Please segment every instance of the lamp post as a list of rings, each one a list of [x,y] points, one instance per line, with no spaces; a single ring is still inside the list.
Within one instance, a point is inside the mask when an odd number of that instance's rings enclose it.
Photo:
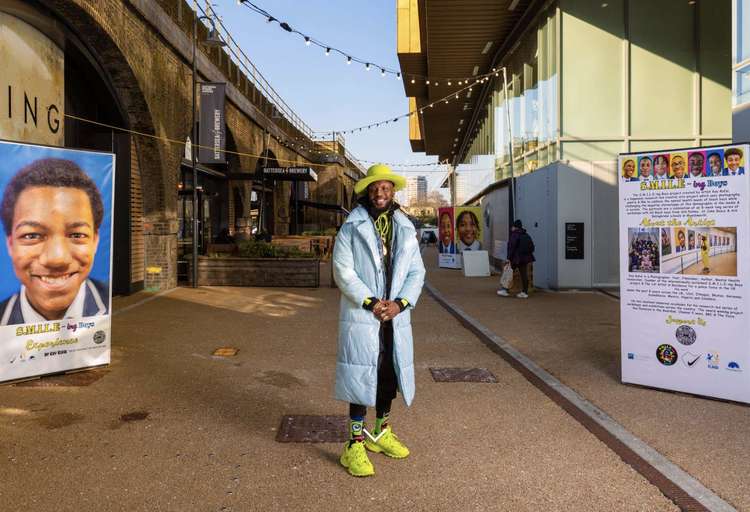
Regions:
[[[211,25],[211,29],[204,44],[211,47],[222,47],[226,45],[220,38],[214,22],[212,18],[208,16],[198,16],[197,9],[194,17],[192,47],[192,99],[191,112],[192,132],[193,136],[191,148],[192,186],[193,190],[192,197],[192,214],[193,218],[192,241],[192,286],[197,288],[198,268],[198,235],[199,229],[198,206],[196,155],[198,140],[198,136],[195,116],[196,106],[196,88],[198,83],[197,79],[196,62],[197,33],[198,23],[201,20],[208,20]]]

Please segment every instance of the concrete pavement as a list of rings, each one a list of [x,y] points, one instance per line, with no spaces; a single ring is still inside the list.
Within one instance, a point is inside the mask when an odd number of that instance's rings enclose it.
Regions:
[[[396,510],[677,510],[676,506],[562,409],[484,345],[427,295],[414,311],[417,394],[414,406],[407,410],[398,398],[393,411],[394,430],[409,444],[413,456],[400,462],[373,455],[376,477],[356,480],[338,465],[339,444],[287,444],[274,441],[283,414],[346,414],[347,406],[332,399],[338,295],[335,289],[202,288],[177,290],[135,307],[139,296],[116,301],[113,331],[113,361],[101,379],[86,387],[0,386],[0,502],[6,510],[353,510],[380,504]],[[560,359],[545,343],[551,334],[543,321],[521,326],[521,310],[515,310],[512,340],[529,343],[545,365]],[[498,384],[433,383],[428,367],[486,367],[498,377]],[[484,287],[492,294],[476,295],[498,308],[491,279],[465,280],[457,274],[431,269],[428,278],[439,286],[456,287],[465,292]],[[596,338],[607,325],[616,322],[616,306],[587,296],[596,327],[586,333]],[[564,358],[565,378],[578,386],[578,371],[589,371],[592,355],[581,349]],[[569,329],[571,307],[561,300],[558,313],[543,314]],[[235,358],[212,358],[214,348],[229,345],[241,349]],[[504,307],[538,309],[546,299],[539,293],[524,305],[509,302]],[[650,426],[660,423],[645,410],[637,410],[640,421]],[[654,391],[618,386],[632,393],[644,393],[649,404]],[[615,414],[631,410],[623,403],[613,403]],[[614,381],[611,365],[598,372]],[[723,469],[722,461],[700,461]],[[736,405],[708,402],[732,410]],[[723,441],[732,440],[725,425]]]

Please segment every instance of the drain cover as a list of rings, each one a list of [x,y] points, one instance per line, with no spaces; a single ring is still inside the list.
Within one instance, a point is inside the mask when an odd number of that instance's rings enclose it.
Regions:
[[[239,350],[233,347],[220,347],[215,350],[212,354],[213,356],[226,357],[231,357],[236,356]]]
[[[490,371],[484,368],[429,368],[435,382],[469,382],[492,383],[496,383],[497,379]]]
[[[18,387],[81,387],[88,386],[102,378],[108,372],[100,370],[92,370],[67,374],[42,377],[38,379],[21,382],[13,384]]]
[[[348,416],[290,415],[282,417],[281,424],[276,439],[277,442],[306,442],[313,443],[344,442],[349,439],[348,426]]]

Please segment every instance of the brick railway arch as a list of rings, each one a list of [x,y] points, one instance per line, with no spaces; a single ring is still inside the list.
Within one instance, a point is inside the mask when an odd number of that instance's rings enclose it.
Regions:
[[[129,294],[144,287],[150,240],[143,224],[162,221],[165,211],[174,210],[173,198],[167,189],[168,180],[162,154],[165,149],[161,143],[150,137],[136,135],[66,118],[66,146],[113,151],[117,154],[116,169],[113,263],[113,294]],[[138,78],[128,59],[111,35],[91,13],[73,0],[44,0],[34,4],[40,11],[59,22],[65,34],[66,76],[66,113],[148,135],[156,134],[154,119]]]

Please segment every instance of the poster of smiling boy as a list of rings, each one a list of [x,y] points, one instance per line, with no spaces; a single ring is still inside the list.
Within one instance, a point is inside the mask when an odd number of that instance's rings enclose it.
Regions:
[[[0,141],[0,210],[5,238],[5,251],[0,251],[0,266],[8,277],[0,281],[0,382],[106,364],[110,362],[110,328],[112,213],[114,173],[114,154],[74,150]]]

